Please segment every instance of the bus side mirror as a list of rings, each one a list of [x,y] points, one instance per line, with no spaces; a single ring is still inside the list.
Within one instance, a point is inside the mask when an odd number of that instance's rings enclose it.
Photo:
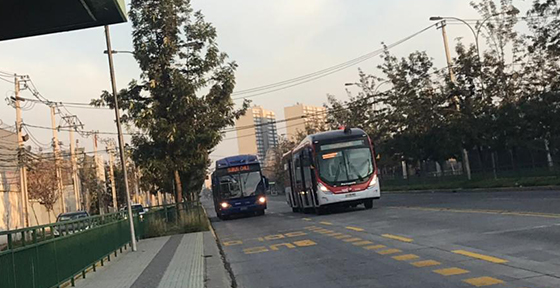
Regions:
[[[269,181],[267,177],[263,176],[262,179],[264,184],[265,190],[268,190],[269,188]]]

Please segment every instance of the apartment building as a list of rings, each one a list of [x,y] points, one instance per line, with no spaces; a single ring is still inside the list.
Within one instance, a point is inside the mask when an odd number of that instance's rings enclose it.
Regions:
[[[239,154],[249,154],[258,155],[260,162],[264,161],[268,149],[278,146],[278,138],[275,113],[258,106],[253,106],[247,110],[246,114],[238,119],[236,122],[236,128],[239,151]]]
[[[305,132],[307,126],[323,129],[325,126],[327,112],[325,107],[311,106],[298,103],[297,104],[289,107],[284,107],[284,114],[286,121],[286,127],[288,138],[295,138],[299,131]]]

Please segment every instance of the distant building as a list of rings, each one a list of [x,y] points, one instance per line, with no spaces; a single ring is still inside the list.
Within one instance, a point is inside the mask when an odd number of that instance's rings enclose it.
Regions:
[[[258,106],[253,106],[247,110],[246,114],[238,119],[236,122],[236,128],[239,150],[239,154],[256,154],[261,162],[263,162],[268,150],[278,145],[278,140],[276,122],[275,113]]]
[[[295,138],[299,131],[306,132],[306,126],[308,126],[323,129],[325,126],[327,112],[325,107],[311,106],[305,105],[298,102],[296,105],[284,108],[284,114],[286,121],[287,132],[288,138]]]

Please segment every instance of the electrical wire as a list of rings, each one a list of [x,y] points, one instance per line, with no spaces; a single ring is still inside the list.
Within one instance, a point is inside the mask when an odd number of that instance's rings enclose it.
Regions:
[[[399,45],[417,36],[435,26],[437,24],[433,24],[421,30],[385,47],[366,54],[351,60],[325,69],[301,76],[294,78],[271,84],[248,89],[242,90],[232,93],[233,97],[235,95],[249,94],[251,95],[234,98],[232,99],[235,100],[255,97],[286,89],[306,83],[316,80],[337,72],[348,68],[379,55],[386,49],[390,49]],[[261,93],[254,93],[260,91],[266,91]]]

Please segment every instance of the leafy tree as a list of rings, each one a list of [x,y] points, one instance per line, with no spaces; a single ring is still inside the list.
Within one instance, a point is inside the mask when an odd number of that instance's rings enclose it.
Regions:
[[[124,112],[123,121],[130,122],[143,133],[133,137],[134,157],[140,167],[160,176],[158,187],[166,186],[160,181],[169,181],[169,176],[174,178],[177,203],[183,198],[183,187],[191,194],[199,191],[192,181],[202,181],[199,171],[208,168],[208,154],[222,139],[221,129],[234,124],[234,120],[242,115],[248,107],[248,101],[244,102],[243,108],[236,110],[231,96],[235,83],[234,73],[237,66],[234,62],[226,63],[227,55],[219,51],[216,41],[216,30],[210,23],[206,22],[201,12],[193,12],[189,0],[132,0],[131,5],[130,16],[133,26],[134,55],[142,71],[141,79],[131,81],[128,88],[121,91],[118,95]],[[100,100],[94,104],[110,103],[110,93],[104,92]]]

